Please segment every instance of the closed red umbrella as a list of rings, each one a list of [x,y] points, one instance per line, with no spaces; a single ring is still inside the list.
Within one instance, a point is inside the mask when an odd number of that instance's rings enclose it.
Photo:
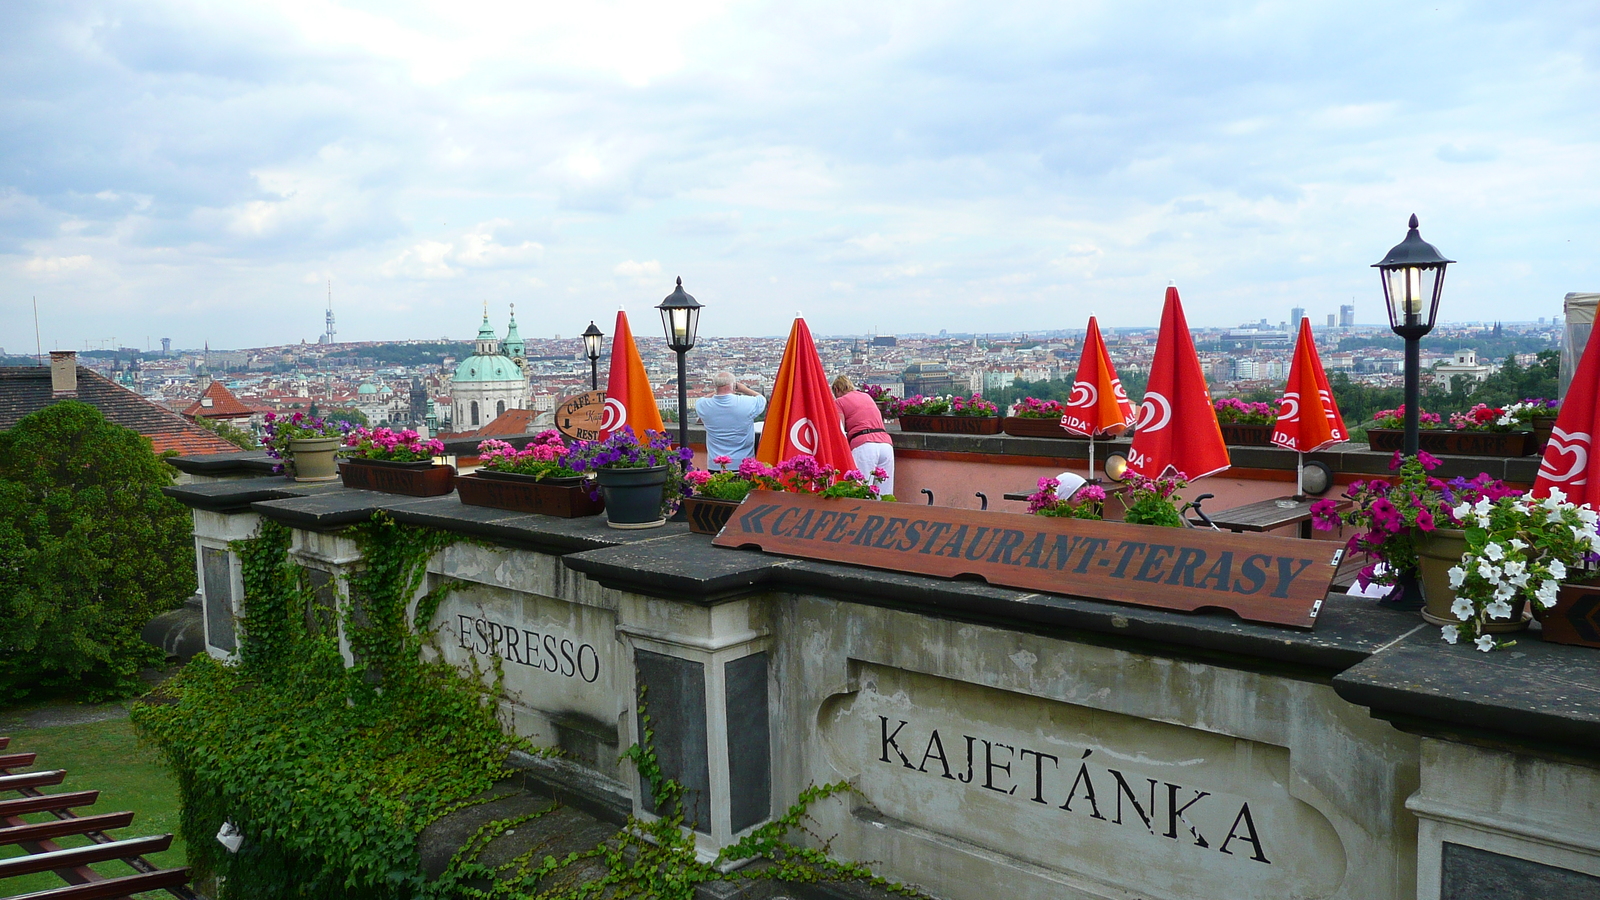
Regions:
[[[1089,473],[1092,480],[1095,472],[1094,437],[1102,435],[1120,435],[1134,422],[1133,408],[1116,374],[1095,317],[1090,316],[1083,351],[1071,393],[1060,422],[1063,429],[1089,438]]]
[[[1135,422],[1135,433],[1129,455],[1129,470],[1152,479],[1176,471],[1191,481],[1229,468],[1230,460],[1176,287],[1168,284],[1158,339],[1147,389]]]
[[[756,457],[771,466],[798,455],[809,455],[842,473],[854,469],[855,465],[823,366],[806,322],[796,317],[775,381]]]

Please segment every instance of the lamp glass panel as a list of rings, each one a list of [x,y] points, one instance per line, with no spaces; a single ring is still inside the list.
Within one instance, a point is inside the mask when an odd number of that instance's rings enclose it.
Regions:
[[[600,355],[602,335],[584,335],[584,341],[587,355],[591,358],[596,358]]]

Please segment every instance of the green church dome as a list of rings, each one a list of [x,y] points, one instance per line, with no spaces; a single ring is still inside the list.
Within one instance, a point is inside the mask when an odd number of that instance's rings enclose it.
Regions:
[[[499,382],[518,382],[524,380],[523,372],[511,359],[502,352],[500,343],[489,322],[486,308],[473,354],[460,362],[455,370],[454,381],[468,383]]]

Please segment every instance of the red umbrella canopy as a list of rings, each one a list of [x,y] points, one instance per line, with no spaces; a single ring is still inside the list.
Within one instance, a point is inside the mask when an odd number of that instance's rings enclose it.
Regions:
[[[619,309],[614,331],[604,414],[599,437],[602,441],[623,428],[630,428],[641,442],[646,440],[646,430],[661,432],[665,430],[646,371],[632,335],[625,312]]]
[[[796,318],[775,381],[756,457],[771,466],[797,455],[809,455],[843,472],[855,469],[855,463],[842,427],[840,415],[809,329],[803,319]]]
[[[1334,399],[1313,339],[1309,318],[1303,317],[1287,383],[1274,428],[1272,439],[1274,445],[1303,452],[1310,452],[1348,439],[1348,433]]]
[[[1191,480],[1225,470],[1231,463],[1176,287],[1167,286],[1161,324],[1147,390],[1135,421],[1135,432],[1128,458],[1130,471],[1152,479],[1174,471]]]
[[[1095,317],[1090,316],[1086,338],[1075,381],[1060,424],[1067,431],[1085,436],[1119,435],[1134,422],[1133,408],[1114,369]]]
[[[1570,502],[1580,505],[1600,501],[1600,496],[1590,496],[1590,485],[1600,478],[1600,461],[1592,451],[1592,438],[1600,429],[1600,406],[1596,403],[1600,390],[1600,341],[1591,337],[1585,347],[1545,449],[1532,492],[1537,498],[1549,497],[1552,490],[1560,490]]]

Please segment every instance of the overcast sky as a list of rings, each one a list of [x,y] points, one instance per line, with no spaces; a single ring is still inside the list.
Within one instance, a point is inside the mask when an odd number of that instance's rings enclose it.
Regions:
[[[33,353],[32,297],[37,296],[44,349],[117,344],[246,347],[317,338],[330,279],[340,340],[471,337],[486,300],[498,327],[514,302],[524,336],[575,335],[594,317],[607,332],[620,304],[643,334],[660,330],[654,307],[678,275],[704,305],[704,334],[782,335],[798,310],[819,333],[1080,328],[1092,311],[1108,326],[1155,324],[1167,280],[1177,281],[1192,325],[1227,325],[1307,308],[1316,321],[1353,299],[1361,323],[1383,320],[1375,263],[1419,214],[1423,235],[1452,259],[1441,318],[1526,320],[1558,314],[1565,291],[1600,289],[1600,3],[964,3],[437,2],[135,3],[5,0],[0,10],[0,347]]]

